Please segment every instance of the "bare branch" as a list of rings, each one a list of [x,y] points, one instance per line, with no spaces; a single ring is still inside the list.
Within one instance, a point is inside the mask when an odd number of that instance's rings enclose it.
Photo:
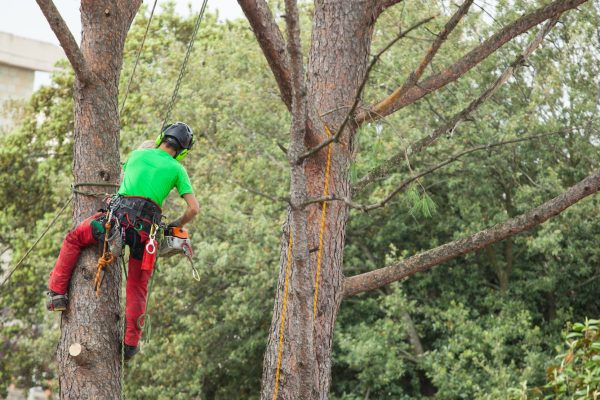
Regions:
[[[388,8],[393,6],[403,1],[404,0],[375,0],[374,17],[375,19],[384,11]]]
[[[366,212],[383,207],[398,194],[406,189],[411,183],[448,165],[458,160],[464,156],[478,151],[490,149],[496,147],[508,145],[555,135],[561,133],[561,131],[548,134],[535,135],[533,136],[517,139],[482,145],[474,147],[456,154],[440,163],[433,166],[406,179],[386,196],[384,199],[376,203],[359,207],[361,210]]]
[[[360,101],[361,95],[369,76],[370,72],[383,54],[385,52],[391,48],[397,41],[404,37],[413,30],[430,21],[436,17],[433,16],[422,20],[406,30],[401,32],[379,52],[373,57],[366,71],[362,81],[358,89],[353,103],[336,133],[316,146],[310,149],[300,156],[297,162],[299,163],[316,153],[328,145],[333,142],[337,142],[347,124],[354,113]]]
[[[78,79],[82,82],[89,82],[93,79],[93,74],[89,68],[83,54],[80,49],[68,27],[54,4],[52,0],[36,0],[40,8],[47,20],[51,28],[55,34],[72,66]]]
[[[519,216],[474,234],[466,238],[450,242],[443,245],[416,255],[392,265],[376,270],[345,279],[344,296],[348,297],[360,293],[378,288],[413,275],[418,272],[427,270],[437,265],[482,248],[537,226],[584,198],[600,190],[600,168],[590,175],[558,196]]]
[[[354,188],[355,192],[361,191],[372,182],[386,177],[398,167],[404,160],[406,154],[417,154],[430,145],[440,137],[456,129],[457,125],[462,121],[466,120],[472,113],[495,93],[514,73],[539,46],[544,38],[554,26],[558,20],[559,14],[549,21],[544,26],[530,43],[503,72],[490,87],[483,92],[478,98],[474,100],[465,108],[448,120],[429,135],[414,143],[396,154],[358,180]]]
[[[429,77],[402,93],[398,89],[386,98],[370,107],[370,111],[364,112],[357,116],[356,123],[361,123],[378,119],[381,115],[386,116],[418,100],[429,93],[438,89],[459,78],[513,38],[527,31],[536,25],[552,17],[579,6],[588,0],[556,0],[548,5],[538,9],[518,19],[495,34],[465,55],[459,60],[442,71]]]
[[[243,190],[267,199],[275,203],[280,203],[284,202],[291,206],[291,203],[289,198],[272,195],[247,186],[245,183],[234,178],[229,178],[230,180]]]
[[[517,139],[492,143],[476,146],[453,155],[447,159],[416,174],[404,180],[382,200],[376,203],[365,205],[352,202],[345,198],[341,198],[332,196],[310,200],[302,204],[304,206],[325,201],[344,201],[348,207],[367,212],[384,207],[397,195],[405,190],[412,183],[423,177],[436,171],[458,160],[464,156],[482,150],[488,150],[492,148],[533,140],[564,133],[564,131],[551,132],[553,133],[534,135]]]
[[[237,0],[247,18],[269,65],[279,88],[281,97],[286,106],[291,110],[292,96],[291,77],[290,66],[283,36],[279,28],[274,19],[270,9],[265,0]]]
[[[442,45],[450,34],[455,28],[464,15],[466,15],[473,1],[474,0],[465,0],[453,16],[448,21],[440,33],[439,33],[417,68],[411,73],[399,90],[398,96],[402,96],[408,89],[416,84]]]

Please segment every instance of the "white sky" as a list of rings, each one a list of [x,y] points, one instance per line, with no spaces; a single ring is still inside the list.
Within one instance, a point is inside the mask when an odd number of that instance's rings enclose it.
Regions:
[[[58,45],[58,41],[53,33],[35,0],[0,0],[0,31],[14,34],[20,36],[52,43]],[[53,0],[56,6],[69,27],[75,38],[79,43],[81,36],[81,28],[79,8],[80,0]],[[208,7],[210,11],[218,10],[221,19],[234,19],[244,16],[236,0],[208,0]],[[177,13],[188,16],[190,3],[194,14],[198,12],[202,4],[202,0],[175,0]],[[49,83],[49,74],[37,72],[35,85],[36,90],[40,85]],[[150,9],[154,0],[145,0],[144,2]],[[167,0],[158,0],[157,11],[160,12],[160,5]]]
[[[0,0],[0,31],[11,33],[21,36],[53,43],[58,45],[58,41],[47,23],[35,0]],[[81,35],[81,29],[79,8],[80,0],[53,0],[55,4],[78,42]],[[236,0],[209,0],[208,7],[211,12],[218,8],[221,19],[232,19],[244,16]],[[198,0],[175,0],[177,12],[183,15],[189,14],[188,4],[192,4],[192,11],[195,13],[199,11],[202,1]],[[153,5],[153,0],[145,0],[144,3],[149,7]],[[167,0],[159,0],[157,8],[160,12],[160,5]]]

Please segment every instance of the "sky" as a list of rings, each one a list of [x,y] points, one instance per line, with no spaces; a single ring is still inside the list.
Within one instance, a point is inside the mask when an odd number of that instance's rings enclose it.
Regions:
[[[0,0],[0,31],[55,44],[59,44],[35,0]],[[54,0],[54,3],[77,41],[79,42],[81,37],[81,28],[79,8],[81,0]],[[236,0],[208,0],[208,7],[210,11],[218,10],[221,19],[233,19],[244,16]],[[188,16],[190,3],[194,14],[198,12],[202,4],[202,0],[175,0],[177,13]],[[37,72],[34,86],[36,90],[39,86],[49,82],[49,74]],[[144,4],[150,9],[154,1],[145,0]],[[158,0],[157,10],[160,11],[160,5],[168,0]]]

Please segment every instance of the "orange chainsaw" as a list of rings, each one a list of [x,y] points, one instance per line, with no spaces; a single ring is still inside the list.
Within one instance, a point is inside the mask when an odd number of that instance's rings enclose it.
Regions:
[[[195,267],[193,261],[193,251],[192,249],[188,231],[180,227],[165,227],[163,231],[164,232],[159,249],[159,256],[168,257],[178,254],[183,254],[190,262],[192,269],[192,275],[195,280],[200,281],[200,277],[199,273]]]
[[[193,253],[188,231],[180,227],[168,227],[164,229],[164,234],[159,251],[159,256],[168,257],[178,254],[184,254],[187,258],[191,260]]]

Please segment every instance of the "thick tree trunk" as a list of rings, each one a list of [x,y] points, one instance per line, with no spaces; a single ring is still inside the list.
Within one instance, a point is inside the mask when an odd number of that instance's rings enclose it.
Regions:
[[[298,297],[304,298],[308,290],[312,302],[317,262],[322,204],[313,204],[307,207],[307,243],[300,243],[294,238],[293,247],[307,247],[310,251],[308,268],[312,278],[309,287],[301,287],[303,280],[297,278],[299,265],[292,263],[287,296],[287,312],[283,333],[283,344],[281,348],[281,364],[277,394],[277,399],[327,398],[330,384],[331,352],[334,325],[343,294],[343,280],[342,265],[348,209],[343,202],[331,202],[327,204],[316,315],[313,323],[311,360],[298,360],[305,352],[293,339],[307,332],[296,331],[305,323],[299,310],[301,305]],[[348,107],[327,115],[322,120],[333,131],[339,128],[355,98],[366,71],[372,32],[373,13],[373,2],[328,2],[318,1],[315,5],[311,49],[309,56],[307,90],[308,94],[307,105],[311,123],[306,135],[306,146],[311,147],[326,139],[327,135],[319,115],[343,105]],[[261,398],[273,400],[276,383],[277,364],[286,272],[289,233],[285,232],[282,241],[277,298],[265,358]],[[339,142],[332,144],[331,169],[329,180],[329,194],[338,197],[350,197],[350,185],[348,173],[355,125],[348,123]],[[327,157],[327,147],[303,162],[308,198],[317,198],[323,195]],[[313,365],[305,366],[310,369],[309,375],[314,382],[300,382],[297,363],[311,361]],[[314,390],[302,393],[302,386],[312,386]]]
[[[84,80],[77,73],[74,93],[75,105],[74,162],[73,170],[75,183],[111,183],[117,185],[120,178],[118,94],[118,84],[122,63],[122,53],[126,34],[141,1],[99,1],[83,0],[81,4],[82,35],[81,52],[91,74],[90,79]],[[121,391],[120,376],[120,357],[117,348],[121,339],[120,292],[121,277],[118,263],[107,269],[100,297],[96,297],[93,287],[97,260],[99,256],[98,249],[93,247],[83,251],[71,281],[69,309],[62,316],[62,336],[57,350],[61,399],[111,399],[120,398]],[[73,222],[79,223],[101,206],[98,198],[82,195],[75,195]],[[69,356],[69,347],[75,343],[80,344],[84,350],[78,357]]]
[[[333,329],[342,298],[392,282],[413,273],[517,233],[548,218],[589,193],[595,180],[591,177],[580,185],[567,191],[570,197],[556,202],[552,201],[500,226],[483,232],[489,238],[483,245],[479,234],[468,240],[456,241],[412,258],[413,264],[393,266],[344,280],[342,264],[348,210],[345,201],[331,201],[327,205],[320,276],[316,279],[320,237],[321,203],[302,208],[302,200],[323,197],[327,156],[326,146],[317,152],[299,152],[297,140],[306,127],[304,146],[310,149],[327,139],[325,125],[335,133],[340,128],[354,102],[366,72],[373,25],[382,10],[399,2],[395,0],[336,1],[318,0],[314,2],[313,26],[306,87],[299,77],[297,21],[294,0],[286,0],[286,24],[288,28],[288,54],[283,54],[282,38],[265,0],[238,0],[249,20],[277,81],[284,101],[293,114],[289,156],[291,163],[291,208],[282,241],[277,294],[263,368],[261,399],[326,399],[329,391]],[[388,115],[459,78],[509,41],[545,20],[552,19],[523,54],[493,86],[456,117],[460,121],[482,103],[511,75],[515,67],[535,49],[562,13],[587,0],[555,1],[519,18],[503,28],[444,70],[417,82],[445,38],[466,12],[472,2],[466,1],[446,25],[445,29],[405,85],[371,108],[378,113],[364,111],[351,117],[341,136],[333,143],[328,195],[332,198],[350,200],[351,194],[348,173],[356,124]],[[318,281],[318,300],[313,324],[307,314],[307,300],[314,288]],[[298,168],[297,154],[312,154]],[[307,114],[305,127],[299,125],[302,113]],[[441,134],[452,129],[453,125],[435,132]],[[423,139],[419,144],[431,144],[432,140]],[[449,248],[451,255],[437,254]],[[373,181],[367,178],[363,185]]]

